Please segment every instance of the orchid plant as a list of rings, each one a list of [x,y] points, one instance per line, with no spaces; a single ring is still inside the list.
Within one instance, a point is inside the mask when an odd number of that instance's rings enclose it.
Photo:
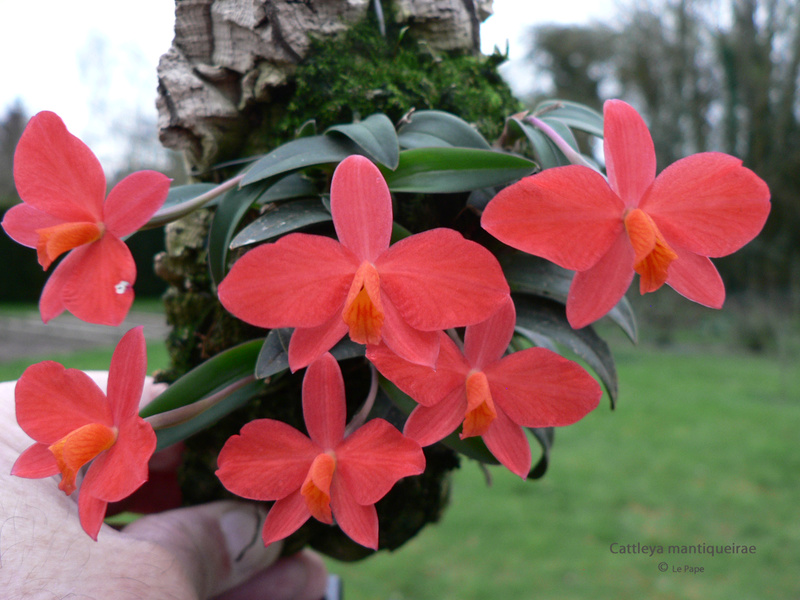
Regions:
[[[119,325],[132,305],[135,268],[123,239],[141,228],[166,224],[216,202],[208,243],[208,264],[221,303],[232,315],[264,330],[264,337],[228,349],[186,373],[147,406],[137,407],[146,365],[141,327],[126,334],[112,357],[107,397],[81,373],[50,362],[30,366],[16,386],[17,419],[35,442],[15,463],[13,474],[23,477],[61,476],[59,487],[68,495],[79,489],[79,514],[84,530],[96,540],[108,505],[124,499],[146,482],[150,457],[226,420],[247,404],[263,412],[218,447],[216,477],[228,492],[253,501],[273,503],[262,531],[264,544],[291,536],[310,520],[340,528],[355,544],[374,550],[385,546],[380,534],[391,514],[380,513],[381,502],[399,481],[423,475],[429,448],[440,446],[485,464],[500,464],[524,480],[542,476],[547,467],[554,428],[574,424],[598,406],[604,387],[613,405],[618,391],[613,357],[591,324],[606,315],[636,341],[636,322],[624,294],[638,272],[642,294],[667,284],[691,300],[719,309],[724,302],[724,285],[709,258],[730,254],[756,237],[771,210],[767,185],[733,157],[713,152],[683,158],[656,177],[653,144],[644,121],[632,107],[618,100],[606,102],[603,115],[577,104],[555,101],[509,118],[495,146],[455,115],[434,111],[411,111],[397,127],[381,114],[294,140],[248,162],[243,172],[221,185],[170,186],[164,175],[147,171],[128,176],[105,197],[105,178],[95,156],[52,112],[33,116],[16,150],[14,175],[23,203],[7,213],[2,226],[13,239],[35,249],[45,270],[67,251],[43,290],[39,309],[45,323],[66,309],[87,322]],[[276,419],[261,401],[302,369],[302,422]],[[394,219],[397,206],[421,206],[440,216],[413,231]],[[576,142],[574,129],[603,139],[606,175]],[[446,218],[434,210],[438,197],[459,198],[462,204]],[[368,389],[347,376],[354,361],[370,372]],[[532,440],[542,449],[535,463]]]

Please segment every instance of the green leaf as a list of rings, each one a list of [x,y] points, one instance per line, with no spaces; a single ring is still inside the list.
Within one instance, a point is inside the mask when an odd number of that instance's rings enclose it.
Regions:
[[[439,147],[457,147],[490,150],[491,146],[478,131],[462,119],[450,113],[433,110],[421,110],[413,112],[407,117],[407,121],[398,129],[398,138],[402,147],[406,148]]]
[[[313,118],[307,120],[302,124],[298,128],[295,133],[295,138],[302,138],[309,137],[313,136],[317,134],[317,127],[316,120]]]
[[[586,106],[573,102],[562,100],[550,100],[540,103],[536,108],[534,113],[543,117],[557,119],[568,126],[594,135],[602,138],[604,134],[603,124],[604,123],[602,114]]]
[[[240,185],[247,186],[253,183],[282,174],[303,169],[308,167],[341,162],[345,158],[350,155],[363,153],[360,147],[348,138],[325,135],[318,135],[290,141],[276,148],[254,163],[247,172]]]
[[[313,196],[318,194],[317,186],[308,178],[299,173],[293,173],[282,178],[269,187],[260,200],[264,202],[275,202],[292,199]]]
[[[262,340],[258,339],[244,343],[228,349],[202,363],[178,379],[161,394],[140,411],[140,416],[147,417],[188,405],[221,390],[242,379],[253,375],[258,354],[262,345]]]
[[[528,479],[538,479],[544,476],[547,470],[549,463],[550,452],[554,441],[554,427],[546,428],[528,428],[540,446],[542,451],[540,459],[532,468],[528,475]]]
[[[617,375],[613,357],[607,344],[599,337],[591,326],[576,330],[569,325],[562,305],[558,303],[544,298],[518,294],[513,297],[517,313],[516,330],[525,335],[528,331],[541,333],[553,339],[581,358],[593,369],[608,392],[611,402],[611,407],[614,408],[618,392]]]
[[[399,148],[397,135],[391,120],[385,115],[381,113],[376,113],[357,123],[331,126],[325,133],[340,133],[359,145],[368,157],[392,170],[397,167],[399,159]]]
[[[520,156],[489,150],[462,148],[417,148],[402,151],[398,168],[394,171],[383,170],[389,189],[396,192],[447,193],[468,191],[508,183],[530,174],[536,166],[533,162]]]
[[[559,302],[565,304],[574,273],[558,266],[544,259],[519,252],[501,256],[501,265],[512,292],[517,292],[550,298]],[[637,340],[637,324],[633,310],[627,298],[623,297],[617,305],[606,315],[621,328],[634,344]]]
[[[312,200],[300,200],[279,205],[256,219],[235,236],[230,245],[231,249],[271,239],[311,224],[332,220],[330,212],[325,208],[319,199]]]
[[[231,190],[223,196],[215,212],[209,231],[208,256],[209,267],[212,279],[215,285],[219,285],[227,271],[227,259],[230,243],[241,219],[250,208],[268,188],[267,184],[262,183],[261,185]]]

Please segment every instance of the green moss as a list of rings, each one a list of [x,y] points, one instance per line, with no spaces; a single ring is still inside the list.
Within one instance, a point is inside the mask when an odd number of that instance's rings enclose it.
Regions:
[[[438,52],[406,35],[403,30],[391,26],[384,39],[371,18],[341,33],[338,37],[314,40],[308,56],[298,65],[291,84],[272,100],[271,105],[286,103],[283,118],[276,120],[273,109],[269,111],[269,118],[264,118],[263,107],[254,107],[260,112],[259,127],[250,142],[252,152],[263,152],[292,138],[299,127],[309,119],[315,119],[320,131],[334,124],[351,122],[377,112],[384,113],[397,123],[410,109],[435,109],[451,112],[474,124],[483,135],[491,140],[500,136],[505,117],[522,109],[521,103],[513,97],[508,87],[496,71],[498,66],[506,57],[498,53],[491,56]]]

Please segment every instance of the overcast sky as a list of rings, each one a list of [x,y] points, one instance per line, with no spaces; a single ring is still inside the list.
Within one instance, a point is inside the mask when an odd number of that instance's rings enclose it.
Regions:
[[[117,0],[0,0],[0,56],[4,56],[3,77],[0,86],[0,114],[18,99],[22,101],[27,111],[32,114],[41,110],[52,110],[62,117],[70,130],[92,146],[101,158],[104,133],[115,124],[101,119],[99,115],[109,118],[116,115],[117,122],[125,115],[155,116],[156,66],[159,58],[168,48],[173,37],[174,5],[173,0],[135,0],[128,2]],[[494,14],[482,27],[482,49],[489,54],[495,45],[504,49],[508,40],[511,59],[520,59],[526,51],[520,42],[523,32],[532,25],[549,22],[570,23],[609,19],[613,14],[618,0],[494,0]],[[505,71],[515,80],[513,65]]]

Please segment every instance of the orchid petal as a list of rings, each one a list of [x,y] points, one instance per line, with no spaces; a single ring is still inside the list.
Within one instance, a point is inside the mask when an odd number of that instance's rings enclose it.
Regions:
[[[310,518],[311,514],[301,493],[298,486],[297,490],[289,495],[276,501],[267,514],[262,532],[263,541],[265,546],[287,537],[296,531]]]
[[[2,227],[9,236],[18,243],[31,248],[36,248],[39,242],[40,237],[36,230],[43,229],[63,224],[64,220],[50,215],[23,203],[13,206],[5,213],[2,223]]]
[[[378,533],[379,524],[375,506],[371,504],[365,506],[357,503],[345,485],[339,479],[334,479],[331,491],[331,504],[336,521],[343,532],[356,542],[366,547],[377,550],[379,538]]]
[[[357,503],[362,505],[373,504],[385,496],[398,480],[405,477],[422,473],[425,468],[425,457],[418,443],[404,436],[395,428],[383,419],[373,419],[358,429],[344,440],[336,449],[337,466],[336,475],[340,483],[348,489]]]
[[[572,327],[578,329],[590,324],[608,313],[622,298],[630,285],[634,275],[633,265],[634,251],[626,235],[619,235],[607,253],[590,269],[576,273],[569,290],[566,308],[567,319]]]
[[[127,497],[148,480],[148,463],[156,448],[156,436],[151,425],[139,417],[133,417],[120,425],[117,440],[111,448],[97,456],[91,464],[81,485],[81,496],[88,494],[96,498],[109,502],[117,502]]]
[[[624,207],[622,201],[612,190],[600,174],[584,166],[567,166],[548,169],[505,188],[491,200],[484,211],[481,221],[482,227],[501,242],[530,254],[545,258],[567,269],[583,271],[595,264],[606,252],[623,229],[622,215]]]
[[[516,322],[516,312],[513,302],[510,297],[493,316],[485,321],[466,327],[464,338],[464,355],[473,368],[481,370],[486,366],[500,359],[507,349],[513,335]]]
[[[384,323],[382,329],[382,341],[392,351],[407,361],[420,365],[431,367],[435,367],[440,350],[438,331],[421,331],[410,326],[398,312],[394,305],[389,299],[385,298],[383,303],[384,313]]]
[[[381,374],[421,405],[430,406],[438,403],[454,389],[463,390],[470,366],[452,340],[445,333],[439,332],[440,350],[435,369],[414,363],[400,357],[384,344],[368,347],[367,357]]]
[[[258,419],[246,424],[239,434],[228,439],[219,454],[217,476],[228,490],[242,497],[257,500],[274,500],[284,498],[301,487],[313,460],[320,451],[311,440],[286,423],[270,419]]]
[[[770,210],[770,193],[766,184],[735,157],[719,153],[701,153],[684,158],[667,167],[658,177],[643,199],[641,206],[653,219],[670,245],[680,246],[700,255],[714,257],[725,256],[734,252],[753,239],[762,230]]]
[[[61,119],[55,113],[44,111],[31,118],[17,145],[14,160],[14,178],[18,193],[26,204],[65,221],[79,221],[102,222],[102,206],[106,190],[105,175],[97,158],[85,144],[69,132]]]
[[[146,224],[152,216],[164,203],[168,194],[171,180],[166,176],[155,171],[143,170],[131,174],[124,178],[112,189],[104,203],[104,223],[110,232],[121,238],[133,233]]]
[[[49,444],[45,444],[37,442],[25,450],[15,462],[10,473],[15,476],[27,478],[40,478],[49,477],[58,474],[60,470],[54,455],[49,449]]]
[[[107,502],[91,496],[85,493],[82,488],[78,501],[79,515],[81,524],[83,529],[92,539],[96,541],[107,510]]]
[[[143,332],[143,327],[139,326],[132,329],[126,333],[117,345],[112,356],[109,372],[107,391],[108,400],[111,407],[114,424],[121,424],[137,415],[147,373],[147,363],[146,344]]]
[[[698,255],[679,247],[674,248],[679,258],[670,265],[666,283],[677,292],[690,300],[705,306],[718,309],[723,306],[725,298],[725,290],[723,282],[715,266],[707,257]]]
[[[254,325],[265,328],[298,327],[307,328],[321,325],[330,319],[334,312],[340,311],[359,263],[355,256],[337,241],[322,236],[294,233],[286,236],[273,243],[261,245],[247,253],[235,263],[219,287],[218,296],[225,308],[239,318]]]
[[[356,255],[360,260],[373,261],[389,247],[392,228],[392,202],[388,187],[381,173],[375,165],[365,157],[358,155],[352,155],[341,162],[337,167],[332,178],[330,203],[333,220],[339,241]]]
[[[111,412],[104,393],[88,375],[76,369],[66,369],[60,364],[50,361],[45,361],[28,367],[17,382],[15,389],[17,421],[22,429],[33,439],[44,444],[50,445],[77,429],[91,423],[98,423],[109,426],[113,425]]]
[[[69,260],[68,278],[64,281],[61,293],[61,299],[65,308],[82,321],[99,324],[117,326],[123,321],[131,307],[134,297],[133,287],[136,277],[136,265],[128,248],[123,242],[108,232],[100,240],[75,249],[61,262],[59,269]]]
[[[498,362],[487,367],[485,371],[494,401],[516,424],[528,427],[548,427],[569,425],[581,419],[598,405],[602,392],[598,383],[580,365],[544,348],[531,348],[510,354]]]
[[[73,270],[77,262],[76,257],[73,256],[74,252],[71,252],[57,265],[46,282],[41,294],[39,302],[39,308],[42,321],[45,323],[60,315],[65,309],[63,301],[63,289],[67,282],[71,279]]]
[[[515,474],[526,479],[530,471],[532,460],[530,445],[523,429],[509,418],[502,410],[498,410],[496,418],[492,422],[488,430],[482,437],[487,447],[497,460]]]
[[[289,369],[293,372],[307,366],[316,359],[329,350],[347,333],[348,327],[341,317],[340,311],[335,311],[328,321],[319,326],[306,328],[296,328],[291,337],[288,352]]]
[[[304,419],[310,439],[325,451],[334,449],[343,439],[346,419],[346,406],[344,382],[339,364],[330,353],[325,353],[308,366],[302,385],[302,395]]]
[[[628,208],[636,207],[647,189],[654,180],[656,172],[656,158],[652,138],[644,121],[637,111],[625,102],[618,100],[609,100],[604,103],[604,153],[609,183],[610,187],[616,192]]]
[[[466,392],[465,388],[453,390],[437,404],[429,407],[420,405],[413,410],[406,421],[403,434],[419,443],[423,447],[438,442],[453,432],[464,421],[467,405]]]
[[[413,328],[425,331],[433,331],[472,324],[484,320],[500,307],[509,293],[509,288],[499,264],[493,254],[479,244],[465,239],[455,230],[440,228],[423,232],[404,239],[391,246],[375,263],[381,277],[382,290],[406,322]]]

